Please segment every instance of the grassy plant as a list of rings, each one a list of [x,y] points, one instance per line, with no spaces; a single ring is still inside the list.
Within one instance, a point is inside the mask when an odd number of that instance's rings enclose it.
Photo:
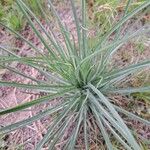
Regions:
[[[117,0],[111,0],[113,1],[105,0],[107,1],[101,0],[96,0],[93,5],[93,14],[94,12],[93,18],[94,24],[98,25],[103,33],[101,34],[104,34],[108,29],[112,27],[112,26],[115,21],[115,16],[117,13],[117,9],[115,8],[119,5],[119,1]]]
[[[14,0],[10,0],[6,1],[1,1],[0,4],[0,9],[1,7],[0,14],[0,20],[2,21],[8,26],[16,31],[18,31],[22,29],[25,23],[25,20],[24,20],[22,12],[20,11],[18,6],[15,4]]]
[[[0,20],[1,20],[4,14],[1,3],[0,4]]]
[[[141,99],[139,100],[143,100],[148,104],[150,104],[150,92],[146,92],[142,93],[134,93],[133,95],[137,100]]]
[[[8,26],[16,31],[18,31],[22,29],[25,23],[25,21],[23,17],[23,15],[20,11],[18,7],[18,5],[17,7],[14,3],[8,11],[7,17],[5,17],[4,21],[6,22],[7,26]]]
[[[44,1],[40,0],[42,1],[38,0],[26,0],[26,3],[29,7],[34,13],[36,15],[39,17],[43,16],[42,15],[41,11],[39,7],[40,4],[41,6],[44,5]]]
[[[0,4],[1,3],[4,7],[4,5],[7,6],[12,5],[14,2],[14,0],[1,0]]]
[[[23,18],[23,14],[20,10],[16,4],[15,0],[4,0],[0,2],[0,20],[2,21],[8,26],[16,31],[18,31],[22,29],[26,23],[25,19]],[[41,18],[42,16],[41,9],[40,11],[39,5],[44,5],[44,2],[42,1],[32,0],[29,0],[25,1],[28,6],[36,15],[37,16]]]
[[[0,20],[1,22],[4,15],[4,11],[3,8],[1,1],[0,3]]]
[[[150,122],[139,117],[131,113],[116,105],[109,99],[110,95],[116,93],[125,95],[140,92],[147,92],[150,90],[150,86],[138,87],[119,88],[119,83],[129,75],[134,73],[142,68],[150,66],[150,60],[146,60],[129,66],[125,68],[116,70],[110,69],[109,66],[113,53],[117,51],[121,46],[132,38],[149,31],[142,28],[133,33],[128,33],[124,36],[120,35],[120,30],[122,26],[126,21],[145,8],[150,5],[150,1],[146,1],[132,11],[128,12],[129,5],[132,0],[129,0],[123,16],[117,24],[107,32],[103,38],[98,40],[98,43],[90,49],[88,44],[86,12],[86,5],[85,0],[82,0],[82,20],[80,24],[76,11],[74,1],[70,0],[71,4],[71,7],[77,30],[78,42],[77,44],[70,39],[72,35],[61,21],[51,1],[48,0],[51,10],[57,21],[64,39],[66,45],[66,49],[53,35],[53,29],[49,34],[37,18],[25,4],[22,0],[16,0],[17,4],[29,23],[36,35],[44,46],[48,53],[46,55],[32,43],[10,28],[1,23],[0,25],[4,27],[15,34],[39,53],[38,57],[21,57],[9,51],[9,49],[2,49],[8,52],[12,56],[1,56],[0,59],[1,66],[2,66],[33,81],[34,84],[24,84],[4,81],[0,81],[0,86],[9,86],[26,89],[30,89],[47,93],[47,95],[26,103],[21,104],[15,107],[5,109],[0,111],[0,115],[3,115],[23,110],[42,103],[49,102],[56,98],[63,98],[63,101],[51,108],[46,109],[34,116],[25,120],[0,128],[0,133],[4,134],[23,127],[30,124],[35,121],[47,116],[57,113],[57,117],[53,118],[53,123],[49,126],[47,132],[41,141],[37,145],[36,150],[41,150],[44,145],[46,144],[50,150],[54,148],[68,128],[70,121],[75,125],[70,136],[65,144],[64,149],[70,150],[74,149],[81,130],[84,135],[85,150],[88,150],[90,145],[89,140],[89,122],[91,122],[91,118],[93,118],[92,122],[94,122],[99,129],[99,133],[103,138],[107,146],[107,150],[113,150],[114,147],[110,140],[109,136],[110,132],[126,150],[141,150],[141,147],[134,137],[132,133],[123,120],[120,113],[144,123],[150,127]],[[36,79],[21,72],[15,68],[10,67],[9,64],[14,61],[31,66],[45,76],[46,81]],[[33,22],[33,18],[47,37],[46,40],[41,34],[35,26]],[[116,38],[112,41],[108,41],[109,37],[116,31]]]
[[[135,81],[131,84],[134,86],[144,85],[145,86],[150,86],[150,77],[149,72],[150,72],[148,69],[146,73],[145,71],[138,74],[135,78]],[[139,92],[131,94],[135,99],[135,100],[139,101],[140,100],[146,101],[145,102],[147,106],[147,108],[149,108],[150,102],[150,91],[148,92]]]
[[[99,26],[101,33],[102,36],[107,30],[113,26],[117,19],[118,14],[119,14],[124,11],[126,4],[128,0],[121,1],[119,0],[110,0],[112,1],[108,0],[92,0],[93,2],[93,18],[91,18],[92,20],[92,24],[96,26]],[[129,11],[131,11],[138,6],[143,2],[146,0],[134,0],[136,1],[131,1],[134,3],[130,4]]]

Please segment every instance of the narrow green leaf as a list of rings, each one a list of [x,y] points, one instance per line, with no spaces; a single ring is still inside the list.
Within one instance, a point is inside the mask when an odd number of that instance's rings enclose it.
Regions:
[[[63,49],[62,50],[62,46],[56,44],[50,35],[46,30],[44,26],[43,26],[39,20],[34,14],[26,5],[27,4],[23,3],[23,1],[20,1],[20,5],[21,3],[22,5],[32,16],[41,28],[43,32],[44,34],[45,32],[45,34],[48,38],[52,44],[55,48],[55,50],[57,50],[63,60],[67,60]]]
[[[97,107],[97,110],[99,114],[102,114],[98,116],[101,118],[103,118],[103,116],[106,118],[115,129],[115,130],[113,128],[108,124],[112,130],[111,130],[114,135],[119,141],[119,142],[125,146],[125,147],[129,147],[126,143],[125,145],[125,141],[122,140],[121,135],[124,139],[124,140],[126,139],[128,143],[132,144],[131,145],[133,148],[137,146],[135,145],[131,142],[130,142],[129,135],[124,132],[124,128],[119,125],[119,123],[114,120],[113,117],[110,116],[106,110],[101,107],[103,106],[100,106],[97,102],[96,100],[95,103],[95,107]],[[116,131],[114,130],[120,131],[119,132],[121,136],[118,135]],[[92,103],[94,104],[93,97],[92,99]],[[104,121],[103,119],[100,120]]]
[[[80,101],[82,101],[81,104],[79,112],[78,122],[76,127],[73,132],[70,142],[69,147],[69,149],[74,149],[76,142],[79,131],[81,124],[82,120],[83,122],[83,117],[84,113],[85,105],[89,96],[89,90],[86,91],[87,94],[85,98],[81,98]]]
[[[140,34],[148,32],[150,30],[140,30],[136,32],[135,32],[130,35],[126,36],[123,38],[117,41],[103,47],[97,51],[96,51],[89,55],[81,61],[79,65],[77,67],[75,71],[76,78],[77,76],[78,78],[79,71],[82,65],[86,63],[93,58],[99,54],[100,54],[104,51],[115,46],[116,47],[117,47],[122,44],[123,44],[128,41],[132,38],[138,35],[137,34],[137,33]]]
[[[65,27],[64,26],[62,22],[60,17],[58,15],[51,1],[49,0],[48,1],[48,5],[49,3],[52,12],[56,18],[58,22],[59,28],[60,28],[65,41],[66,46],[67,46],[68,51],[70,55],[70,57],[72,60],[74,64],[76,62],[75,58],[77,57],[76,54],[78,53],[74,52],[77,50],[75,49],[74,48],[68,34],[69,34],[69,33]]]
[[[121,117],[119,115],[113,106],[108,100],[98,89],[93,86],[94,85],[89,84],[89,85],[93,91],[97,94],[102,102],[106,105],[110,112],[117,121],[119,123],[114,126],[117,127],[118,130],[125,136],[127,141],[129,142],[133,149],[134,148],[136,150],[140,150],[140,147],[133,136],[128,128]],[[113,119],[112,119],[108,116],[111,121],[113,121]],[[103,111],[104,112],[105,112],[104,108]],[[121,128],[118,127],[120,126]],[[124,133],[125,131],[125,135]]]
[[[1,65],[0,63],[0,67],[1,66],[17,74],[29,79],[37,83],[43,83],[45,81],[40,81],[36,79],[21,72],[16,69],[13,68],[5,65]]]
[[[9,49],[5,47],[1,45],[0,44],[0,49],[1,49],[6,52],[10,54],[15,57],[20,57],[12,51],[8,50]]]
[[[15,61],[22,62],[26,62],[41,63],[45,63],[45,62],[42,57],[21,57],[7,56],[1,56],[0,59],[0,63],[6,63]]]
[[[148,121],[136,115],[135,115],[132,113],[123,109],[124,108],[119,107],[115,105],[114,104],[114,108],[119,112],[124,114],[130,118],[134,119],[135,120],[139,121],[149,126],[150,126],[150,121]]]
[[[109,150],[113,150],[113,147],[111,141],[110,143],[110,139],[106,130],[105,129],[104,125],[103,125],[101,120],[99,116],[99,112],[97,112],[95,108],[93,107],[95,106],[91,107],[92,110],[95,115],[95,117],[97,121],[99,129],[100,129],[106,143],[106,145],[108,149]]]
[[[20,0],[17,0],[16,2],[22,12],[28,21],[28,22],[32,28],[34,32],[40,40],[51,55],[53,58],[58,58],[49,46],[48,44],[41,34],[36,28],[31,19],[24,8],[23,7]]]
[[[36,85],[30,84],[23,84],[14,82],[10,82],[0,81],[0,86],[9,86],[18,88],[29,89],[34,90],[45,91],[50,92],[51,91],[56,92],[61,89],[73,88],[71,86],[61,85],[46,85],[40,84]]]
[[[87,38],[87,28],[86,30],[87,26],[86,25],[87,23],[86,18],[87,20],[86,13],[86,0],[82,0],[82,36],[83,46],[83,50],[82,50],[84,54],[84,57],[86,57],[88,53],[88,49]]]
[[[5,134],[17,129],[20,128],[24,127],[32,123],[37,120],[39,120],[44,117],[48,115],[50,115],[56,112],[62,110],[65,106],[66,108],[66,106],[68,102],[64,102],[66,103],[60,104],[58,106],[51,108],[49,108],[32,117],[24,120],[22,121],[20,121],[16,123],[3,127],[0,128],[0,132],[1,134]]]
[[[5,28],[14,34],[26,43],[30,46],[40,54],[43,56],[44,56],[41,50],[36,47],[33,43],[29,41],[24,37],[20,34],[7,26],[0,22],[0,26],[4,27]]]
[[[32,67],[37,70],[46,77],[47,77],[47,80],[52,80],[52,81],[56,80],[54,81],[61,83],[68,84],[67,81],[65,81],[55,73],[55,76],[50,73],[51,72],[44,71],[44,69],[47,70],[47,69],[54,72],[59,70],[56,70],[53,65],[55,64],[50,63],[49,64],[45,63],[43,58],[41,57],[19,57],[21,58],[6,56],[4,57],[0,57],[0,63],[5,63],[13,61],[17,61]],[[13,72],[18,73],[18,74],[37,82],[42,82],[42,83],[45,81],[39,81],[20,72],[7,66],[7,70],[8,69]],[[58,62],[60,64],[63,66],[63,64],[64,63]],[[56,65],[57,63],[56,61],[55,63]],[[68,65],[66,64],[64,64],[64,65]],[[53,68],[50,67],[53,66]],[[49,66],[50,65],[52,66]]]
[[[110,94],[111,93],[115,93],[126,94],[130,94],[140,92],[138,93],[145,92],[150,92],[150,86],[146,86],[148,87],[142,87],[132,88],[134,87],[128,88],[130,87],[126,88],[119,88],[115,89],[117,88],[111,89],[109,89]]]
[[[109,81],[107,82],[111,81],[111,82],[117,78],[119,77],[119,79],[122,75],[124,78],[126,74],[127,75],[131,73],[133,73],[139,69],[146,67],[149,67],[150,65],[150,60],[149,60],[142,62],[128,66],[128,67],[115,71],[111,73],[109,73],[109,75],[105,77],[105,80],[108,80],[105,82]]]
[[[109,50],[108,51],[106,54],[105,59],[104,57],[103,63],[105,63],[108,59],[109,61],[109,59],[115,51],[119,49],[119,46],[120,48],[122,44],[116,47],[115,46]],[[120,25],[119,30],[118,28],[116,32],[118,33],[115,34],[115,38],[114,41],[118,41],[121,34],[120,31],[121,33],[121,27]],[[127,3],[126,8],[125,6],[125,10],[123,16],[124,17],[125,17],[128,11],[130,4],[132,1],[133,0],[128,0]],[[108,63],[109,63],[109,62],[108,61]]]
[[[54,147],[57,141],[58,142],[60,140],[61,136],[63,136],[64,133],[68,126],[71,121],[74,122],[75,119],[76,121],[77,115],[76,116],[72,115],[72,116],[67,118],[65,119],[67,120],[63,121],[62,125],[63,124],[61,128],[59,129],[58,133],[54,135],[54,137],[52,141],[52,143],[50,143],[49,148],[50,149],[54,149]]]
[[[81,40],[81,26],[79,22],[79,19],[78,19],[76,10],[75,5],[74,3],[76,3],[72,0],[70,0],[73,14],[75,21],[77,31],[78,39],[79,48],[80,56],[82,59],[84,57],[83,54],[84,53],[82,49]]]
[[[128,134],[125,132],[123,127],[122,124],[121,124],[115,120],[118,120],[116,118],[112,116],[111,112],[109,112],[103,108],[103,107],[100,103],[96,101],[98,99],[95,99],[95,98],[91,93],[90,98],[94,101],[92,103],[94,104],[97,109],[98,110],[100,110],[98,112],[106,118],[107,118],[107,120],[111,123],[114,128],[116,128],[116,130],[120,132],[122,136],[126,139],[128,139]]]
[[[80,130],[81,123],[83,119],[83,109],[84,111],[83,107],[82,107],[79,113],[77,125],[74,129],[73,133],[72,134],[71,141],[70,139],[69,149],[74,149],[76,143],[77,137],[79,133],[79,128]]]
[[[136,14],[142,10],[143,9],[149,6],[150,5],[150,1],[148,0],[146,0],[144,3],[136,8],[131,12],[130,12],[126,15],[116,24],[111,28],[113,29],[109,29],[111,30],[107,32],[107,33],[100,43],[98,43],[95,49],[95,51],[99,50],[99,49],[104,41],[105,43],[106,41],[111,34],[119,28],[121,28],[119,27],[125,23],[125,22],[131,18]]]
[[[88,129],[87,122],[88,118],[87,109],[85,106],[83,118],[84,126],[84,138],[85,146],[85,150],[89,150],[88,136]]]
[[[2,115],[10,113],[15,112],[28,108],[32,106],[37,105],[44,102],[51,100],[55,98],[63,96],[66,92],[69,92],[75,89],[73,88],[71,88],[68,90],[69,89],[60,91],[58,93],[49,95],[48,96],[44,96],[40,98],[33,100],[29,102],[27,102],[23,104],[21,104],[15,107],[9,108],[5,110],[0,111],[0,115]]]
[[[103,121],[108,127],[116,138],[116,140],[117,138],[119,142],[128,150],[132,150],[131,146],[130,148],[129,146],[125,141],[124,142],[120,135],[118,135],[116,131],[112,128],[108,122],[107,120],[106,122],[106,118],[105,120],[101,115],[101,117]],[[141,148],[137,149],[140,150],[141,150]],[[134,148],[134,147],[133,146],[133,148]]]
[[[36,149],[37,150],[41,150],[43,146],[48,140],[50,136],[53,132],[53,131],[57,126],[64,118],[65,116],[66,118],[66,116],[70,111],[78,102],[80,99],[79,97],[76,101],[75,98],[73,98],[73,101],[71,101],[68,107],[63,111],[59,117],[58,116],[56,120],[54,125],[53,123],[53,126],[50,128],[48,130],[46,134],[42,140],[37,144]]]

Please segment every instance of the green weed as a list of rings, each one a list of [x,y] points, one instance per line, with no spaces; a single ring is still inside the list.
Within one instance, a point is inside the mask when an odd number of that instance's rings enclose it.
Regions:
[[[21,12],[16,4],[15,0],[4,0],[0,2],[0,20],[2,21],[8,26],[16,31],[20,31],[25,26],[26,22],[24,16],[23,18],[23,13]],[[36,15],[37,16],[41,18],[42,17],[42,13],[40,8],[38,7],[40,6],[44,6],[44,2],[43,1],[35,0],[27,0],[25,1],[28,6]]]
[[[26,0],[26,3],[29,7],[34,13],[36,15],[39,17],[42,17],[42,13],[40,8],[38,7],[40,6],[44,6],[45,2],[44,4],[44,1],[38,0]]]
[[[2,5],[0,3],[0,21],[4,15],[4,12],[2,8]]]
[[[95,0],[95,1],[93,0],[93,13],[92,24],[96,26],[99,26],[99,31],[100,29],[101,35],[102,35],[108,31],[117,21],[119,16],[125,10],[126,2],[127,4],[128,0],[120,1],[122,0]],[[128,11],[132,11],[134,9],[138,6],[142,4],[145,0],[135,0],[137,1],[132,1],[129,7]]]
[[[16,31],[18,31],[22,29],[25,22],[23,18],[23,15],[21,11],[20,13],[20,11],[17,5],[16,5],[14,0],[10,0],[6,1],[1,1],[0,5],[1,7],[0,15],[1,14],[0,20],[6,24],[8,26]]]
[[[5,21],[7,26],[8,26],[16,31],[18,31],[22,29],[25,23],[25,20],[24,20],[22,12],[20,12],[19,8],[14,3],[11,8],[9,10],[7,15],[4,20]]]

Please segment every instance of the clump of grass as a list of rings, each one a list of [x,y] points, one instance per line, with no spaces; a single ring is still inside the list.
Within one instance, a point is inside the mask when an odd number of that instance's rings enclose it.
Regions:
[[[4,14],[4,11],[3,11],[1,3],[0,4],[0,20],[1,20]]]
[[[45,5],[44,1],[36,0],[26,0],[26,3],[29,7],[34,13],[36,16],[41,17],[42,17],[42,12],[41,11],[40,6],[44,6]]]
[[[111,27],[115,24],[119,17],[119,15],[121,15],[125,9],[126,3],[129,1],[127,0],[122,1],[118,0],[94,0],[90,0],[93,1],[92,7],[94,8],[90,8],[88,9],[93,9],[93,16],[90,23],[95,26],[97,27],[98,25],[100,32],[101,30],[101,35],[105,34],[109,28],[113,28]],[[135,1],[131,4],[130,5],[128,10],[131,11],[138,6],[144,2],[146,0],[138,0],[140,1]]]
[[[25,23],[25,20],[24,20],[22,12],[20,11],[18,7],[15,3],[14,0],[11,0],[7,1],[1,1],[0,4],[1,9],[0,12],[0,20],[5,23],[5,24],[11,28],[16,31],[18,31],[22,29]]]
[[[144,71],[141,73],[136,77],[135,76],[135,80],[132,84],[133,86],[137,86],[135,85],[140,86],[138,85],[150,86],[150,77],[149,73],[150,75],[150,70],[145,71],[147,72]],[[149,111],[150,99],[150,91],[146,92],[141,92],[133,93],[132,95],[135,99],[135,100],[139,101],[140,100],[145,102],[147,106],[148,111]]]
[[[94,13],[93,20],[96,25],[98,25],[103,35],[109,28],[113,27],[112,26],[114,22],[115,23],[116,18],[115,17],[117,14],[118,13],[116,8],[119,4],[118,0],[111,0],[113,1],[105,0],[107,1],[101,0],[96,0],[93,7],[94,7]]]
[[[16,31],[19,31],[24,28],[24,27],[26,23],[25,17],[24,19],[23,17],[23,13],[22,13],[14,0],[4,0],[0,2],[0,20],[2,21],[9,27]],[[36,15],[37,16],[40,18],[42,18],[42,13],[40,7],[40,6],[44,6],[44,2],[35,0],[28,0],[26,1],[25,1],[28,6]]]
[[[63,35],[66,46],[64,47],[55,37],[53,31],[49,32],[45,29],[36,16],[27,6],[22,0],[17,0],[16,2],[24,16],[28,21],[34,32],[44,46],[47,51],[46,55],[32,43],[16,32],[2,23],[0,25],[4,27],[15,34],[39,53],[38,57],[22,57],[5,49],[12,56],[0,56],[0,65],[10,70],[23,76],[33,81],[34,84],[23,84],[14,82],[0,81],[0,86],[10,86],[19,88],[30,89],[47,93],[47,95],[26,103],[21,104],[15,107],[5,109],[0,111],[0,115],[3,115],[23,110],[42,103],[49,102],[56,98],[63,98],[63,100],[55,106],[46,109],[32,117],[22,121],[0,128],[0,133],[4,134],[25,126],[46,116],[49,116],[57,113],[53,119],[53,123],[48,127],[47,132],[41,141],[37,145],[36,150],[41,150],[45,145],[50,149],[55,149],[55,146],[63,136],[71,121],[74,126],[68,139],[63,148],[71,150],[75,148],[78,137],[82,127],[85,149],[88,150],[90,146],[89,132],[89,125],[92,115],[92,120],[98,128],[99,135],[102,136],[106,144],[108,150],[112,150],[115,149],[110,139],[110,134],[113,135],[124,148],[130,150],[141,150],[141,147],[123,120],[120,113],[125,115],[133,119],[144,123],[150,127],[150,122],[141,118],[138,116],[133,114],[114,104],[109,98],[111,94],[118,94],[127,95],[138,92],[147,92],[150,90],[150,86],[121,88],[119,85],[123,79],[141,69],[150,66],[150,60],[146,60],[129,66],[122,69],[115,70],[111,67],[109,68],[111,59],[114,52],[115,52],[125,43],[135,37],[136,37],[149,31],[142,28],[133,33],[128,33],[124,36],[120,35],[120,29],[125,22],[139,12],[150,5],[150,1],[146,1],[128,13],[129,5],[132,2],[129,0],[123,16],[118,23],[107,31],[103,38],[99,39],[95,46],[89,46],[88,39],[87,28],[86,4],[85,0],[81,0],[82,14],[82,21],[80,22],[76,12],[75,4],[73,0],[70,0],[72,13],[75,21],[78,39],[78,43],[75,45],[75,41],[71,40],[72,35],[68,28],[63,24],[52,3],[50,0],[48,0],[51,10],[57,21],[62,35]],[[34,68],[46,77],[46,81],[36,79],[21,72],[15,68],[10,68],[9,63],[15,61],[16,61]],[[34,22],[39,25],[40,29],[46,34],[42,36],[38,29],[35,27]],[[115,31],[116,33],[114,40],[110,42],[108,39]]]
[[[1,2],[0,3],[4,6],[8,6],[13,4],[14,2],[14,0],[1,0]]]
[[[3,19],[7,26],[8,26],[16,31],[18,31],[22,29],[24,27],[25,21],[23,17],[22,11],[21,13],[19,9],[14,3],[11,7],[11,8],[8,9],[8,12],[7,17],[6,17]]]

